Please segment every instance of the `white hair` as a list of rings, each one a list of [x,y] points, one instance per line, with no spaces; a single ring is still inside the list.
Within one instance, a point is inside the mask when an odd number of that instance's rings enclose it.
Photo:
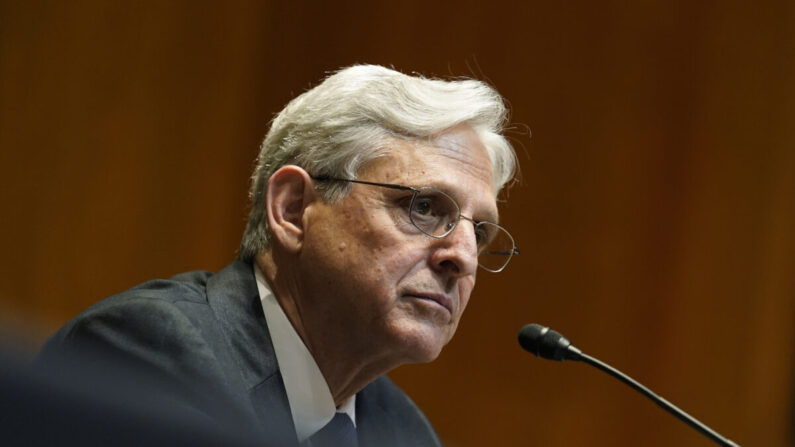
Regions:
[[[313,175],[353,179],[362,166],[389,151],[388,142],[395,139],[412,140],[426,139],[462,123],[471,126],[487,150],[492,165],[495,195],[513,177],[516,167],[516,155],[511,145],[501,133],[507,122],[507,112],[500,94],[484,82],[468,79],[446,81],[406,75],[384,67],[372,65],[358,65],[343,69],[326,78],[321,84],[293,99],[274,119],[260,149],[250,193],[251,209],[239,253],[240,259],[251,260],[270,245],[265,198],[268,180],[275,171],[288,164],[298,165]],[[335,201],[348,194],[350,186],[339,181],[317,186],[324,201]]]

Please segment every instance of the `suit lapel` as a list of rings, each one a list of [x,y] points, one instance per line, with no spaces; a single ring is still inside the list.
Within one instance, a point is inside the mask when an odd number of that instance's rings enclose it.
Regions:
[[[250,391],[250,398],[259,422],[270,441],[273,441],[273,445],[286,446],[297,446],[298,442],[296,437],[295,430],[281,374],[277,371],[276,373],[262,382]]]
[[[376,397],[377,391],[372,384],[364,388],[356,397],[356,408],[357,430],[360,446],[388,446],[397,444],[397,439],[393,425],[388,422],[392,420],[383,407],[377,402]]]
[[[281,440],[295,445],[295,431],[285,390],[262,309],[252,265],[243,261],[237,260],[208,279],[207,286],[208,303],[219,321],[229,349],[229,356],[233,359],[234,367],[248,395],[257,418],[257,422],[264,430],[271,441],[275,435]]]

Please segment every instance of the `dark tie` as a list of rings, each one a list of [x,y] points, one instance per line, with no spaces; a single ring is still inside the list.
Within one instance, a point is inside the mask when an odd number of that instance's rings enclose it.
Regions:
[[[320,430],[309,438],[311,447],[358,447],[358,440],[355,426],[349,416],[345,413],[337,412],[331,421]]]

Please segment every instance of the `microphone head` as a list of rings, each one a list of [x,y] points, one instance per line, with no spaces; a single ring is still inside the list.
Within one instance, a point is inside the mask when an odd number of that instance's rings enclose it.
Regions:
[[[561,361],[566,360],[579,360],[581,351],[572,345],[570,341],[557,332],[546,327],[536,324],[528,324],[521,329],[518,336],[519,344],[527,351],[532,353],[537,356],[542,358]]]

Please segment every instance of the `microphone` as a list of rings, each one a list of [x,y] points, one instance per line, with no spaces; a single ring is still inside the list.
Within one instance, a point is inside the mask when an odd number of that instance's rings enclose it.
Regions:
[[[521,329],[519,333],[519,342],[523,349],[539,357],[546,359],[562,361],[567,360],[580,360],[582,352],[571,344],[571,342],[559,333],[546,327],[536,324],[528,324]]]
[[[649,389],[620,371],[603,362],[584,353],[573,345],[569,340],[559,333],[549,328],[536,324],[528,324],[521,329],[518,336],[519,343],[523,349],[537,356],[545,359],[561,361],[569,360],[582,361],[616,378],[652,400],[657,405],[670,413],[719,445],[726,447],[740,447],[739,445],[719,434],[698,420],[661,397],[655,394]]]

